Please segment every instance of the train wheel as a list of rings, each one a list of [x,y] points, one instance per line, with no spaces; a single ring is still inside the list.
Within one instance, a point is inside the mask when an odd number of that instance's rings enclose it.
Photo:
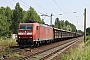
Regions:
[[[34,47],[39,47],[40,46],[40,42],[36,41],[34,44]]]
[[[49,41],[47,39],[47,44],[49,44]]]
[[[39,47],[40,46],[40,42],[37,42],[37,46]]]
[[[33,43],[35,44],[32,46],[37,47],[37,41]]]

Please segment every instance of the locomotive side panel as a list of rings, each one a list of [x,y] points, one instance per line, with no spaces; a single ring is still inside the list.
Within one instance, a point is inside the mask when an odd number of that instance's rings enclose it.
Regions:
[[[37,23],[33,23],[33,41],[36,41],[37,39],[37,34],[40,34],[36,32],[39,30],[37,30],[37,26],[39,26],[39,24]]]
[[[42,26],[38,26],[37,34],[38,32],[37,37],[38,42],[39,41],[48,40],[52,40],[53,38],[53,28]]]

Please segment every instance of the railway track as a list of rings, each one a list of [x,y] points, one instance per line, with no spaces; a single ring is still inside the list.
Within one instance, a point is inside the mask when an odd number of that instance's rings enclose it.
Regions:
[[[46,58],[49,58],[49,60],[51,59],[49,57],[58,52],[62,52],[63,50],[65,50],[80,40],[80,38],[77,39],[77,38],[75,38],[69,41],[54,47],[52,47],[48,49],[38,52],[31,55],[25,56],[24,58],[21,58],[17,60],[45,60]],[[48,59],[47,60],[48,60]]]
[[[31,49],[33,48],[26,48],[20,49],[20,47],[15,47],[10,50],[11,51],[7,51],[5,52],[14,53],[12,52],[17,53],[18,51],[19,54],[25,56],[23,58],[15,59],[16,60],[45,60],[46,58],[50,57],[49,60],[52,58],[50,56],[60,51],[63,51],[65,45],[65,47],[67,47],[75,42],[79,42],[76,40],[80,40],[80,38],[73,38],[75,39],[71,39],[66,41],[62,43],[62,42],[58,45],[57,43],[53,43],[57,45],[55,46],[50,47],[43,49],[42,47],[46,47],[46,45],[41,47],[36,48]],[[25,55],[21,54],[23,53],[27,54]],[[71,41],[74,40],[73,42]],[[34,51],[37,50],[39,51]],[[51,43],[50,45],[52,45]],[[12,58],[11,60],[13,60]],[[70,42],[71,42],[71,43],[70,44]],[[47,46],[48,46],[48,45],[47,44]],[[6,58],[6,60],[7,60],[7,59]],[[47,60],[48,60],[49,59],[47,59]]]
[[[8,52],[12,53],[14,51],[21,51],[24,50],[19,48],[19,47],[17,48],[11,48],[4,50],[0,50],[0,52]]]

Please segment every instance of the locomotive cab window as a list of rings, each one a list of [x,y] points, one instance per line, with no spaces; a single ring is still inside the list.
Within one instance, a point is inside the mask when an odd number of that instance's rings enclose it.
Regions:
[[[32,30],[33,29],[32,26],[27,26],[27,30]]]
[[[20,25],[20,27],[19,29],[23,30],[21,29],[26,29],[25,25]]]
[[[20,25],[19,29],[22,30],[32,30],[33,29],[32,25],[28,25],[24,24],[25,25]]]

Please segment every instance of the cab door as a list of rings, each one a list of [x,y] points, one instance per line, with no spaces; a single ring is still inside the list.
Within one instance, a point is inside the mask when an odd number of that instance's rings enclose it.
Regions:
[[[40,27],[38,25],[36,28],[36,40],[39,40],[40,36]]]

